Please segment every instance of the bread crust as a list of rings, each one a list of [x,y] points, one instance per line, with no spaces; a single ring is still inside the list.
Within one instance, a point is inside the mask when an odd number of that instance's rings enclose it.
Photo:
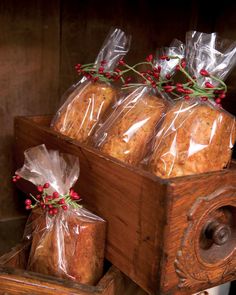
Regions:
[[[150,160],[150,170],[155,174],[163,178],[167,178],[202,173],[220,170],[227,166],[231,157],[231,149],[235,140],[235,118],[223,110],[217,109],[207,103],[191,102],[182,101],[175,104],[166,115],[160,130],[157,135],[153,153]]]
[[[162,117],[166,108],[166,104],[164,100],[153,95],[146,94],[135,100],[134,99],[119,108],[122,110],[118,110],[119,114],[113,114],[116,118],[108,131],[108,135],[102,145],[101,150],[105,153],[126,163],[134,165],[138,164],[144,156],[147,150],[147,145],[150,141],[155,131],[155,127]]]
[[[104,83],[100,83],[86,82],[76,89],[69,95],[66,102],[58,112],[51,125],[54,130],[72,138],[77,140],[82,143],[87,141],[88,137],[93,133],[96,126],[101,119],[110,107],[115,103],[116,99],[116,90],[111,86]]]
[[[32,243],[28,265],[28,269],[32,271],[44,274],[77,281],[81,283],[93,285],[96,284],[101,277],[103,273],[104,247],[105,241],[105,222],[101,220],[96,220],[83,216],[79,216],[72,212],[62,213],[67,215],[65,217],[57,216],[50,220],[47,220],[44,214],[38,215],[35,219],[35,223],[32,238]]]

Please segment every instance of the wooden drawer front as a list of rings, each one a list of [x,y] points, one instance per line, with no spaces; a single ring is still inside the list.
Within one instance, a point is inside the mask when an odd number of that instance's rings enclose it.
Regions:
[[[126,165],[87,146],[81,145],[67,137],[55,132],[49,128],[50,117],[40,116],[36,117],[18,117],[15,121],[15,155],[17,167],[21,167],[24,159],[23,153],[25,149],[44,143],[47,147],[76,155],[80,157],[81,173],[77,188],[88,208],[108,221],[106,258],[114,265],[150,294],[166,295],[181,294],[191,294],[236,278],[235,269],[236,265],[235,256],[235,226],[233,220],[235,215],[236,185],[236,170],[234,164],[231,169],[215,172],[164,180],[142,170]],[[214,249],[220,248],[215,256],[215,261],[206,261],[208,252],[198,247],[208,225],[215,220],[220,222],[217,231],[223,228],[223,232],[229,225],[231,238],[223,245],[217,245]],[[230,215],[231,220],[226,221],[219,211],[226,208],[225,216]],[[220,255],[218,261],[216,255]]]

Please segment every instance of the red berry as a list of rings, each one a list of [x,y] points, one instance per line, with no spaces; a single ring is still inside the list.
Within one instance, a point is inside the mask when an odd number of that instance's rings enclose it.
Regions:
[[[19,175],[16,175],[15,177],[18,181],[21,177]]]
[[[14,176],[12,180],[13,182],[17,182],[17,180]]]
[[[207,101],[208,99],[208,97],[203,97],[205,96],[201,97],[202,102],[203,101]]]
[[[175,68],[176,71],[179,71],[180,69],[180,65],[177,65]]]
[[[157,79],[159,79],[160,75],[159,73],[155,72],[154,71],[153,76]]]
[[[151,62],[153,60],[153,56],[154,55],[150,54],[146,57],[146,61],[149,62]]]
[[[218,98],[214,101],[218,104],[222,103],[221,102],[221,99],[219,98]]]
[[[74,200],[79,200],[80,198],[80,196],[79,195],[75,193],[71,198]]]
[[[76,70],[79,70],[81,68],[81,64],[77,64],[75,67]]]
[[[105,74],[105,78],[106,76],[109,80],[111,78],[111,74],[107,72]]]
[[[166,74],[166,79],[170,80],[171,79],[171,75],[169,74],[170,73]]]
[[[104,71],[104,67],[100,66],[102,67],[99,67],[98,71],[101,75]]]
[[[101,62],[101,66],[103,66],[108,62],[106,60],[102,60]]]
[[[32,203],[33,202],[29,199],[26,199],[25,201],[25,205],[31,205]]]
[[[30,204],[29,206],[28,204],[25,208],[26,210],[30,210],[31,208]]]
[[[40,208],[45,209],[46,207],[46,205],[44,204],[40,206],[42,207]]]
[[[36,199],[40,200],[41,199],[41,195],[36,195]]]
[[[183,88],[179,87],[177,87],[176,90],[181,93],[185,93],[185,90]]]
[[[53,208],[55,209],[51,209],[53,210],[53,214],[57,215],[56,214],[58,213],[58,209],[57,208]]]
[[[125,83],[127,83],[131,82],[132,78],[131,77],[127,77],[125,81],[127,82]]]
[[[48,208],[52,209],[53,207],[54,206],[50,204],[49,203]]]
[[[220,94],[219,97],[220,99],[224,99],[226,96],[226,94],[224,93]]]
[[[214,88],[214,85],[209,82],[205,82],[205,86],[208,88]]]
[[[47,196],[48,200],[50,200],[54,198],[50,195]]]
[[[100,79],[97,77],[96,77],[92,80],[95,82],[96,82]]]
[[[118,73],[122,71],[118,68],[116,68],[115,71],[116,72]]]
[[[50,184],[49,183],[45,183],[43,187],[43,188],[47,188],[46,189],[50,187]]]
[[[209,76],[209,74],[205,69],[201,69],[200,72],[201,75],[207,77]]]
[[[184,93],[188,94],[192,94],[194,92],[192,90],[188,89],[184,89]]]
[[[59,197],[59,193],[57,192],[53,192],[53,198],[55,199]]]
[[[65,200],[63,199],[62,199],[57,203],[60,204],[65,204]]]
[[[54,213],[52,209],[50,210],[49,211],[50,216],[51,215],[55,214]]]
[[[186,61],[184,59],[181,61],[181,65],[183,69],[184,68],[186,67]]]
[[[62,209],[66,211],[68,208],[68,206],[67,205],[63,205],[62,208]]]
[[[40,184],[38,187],[37,185],[37,189],[39,192],[43,192],[43,188]]]
[[[125,65],[125,63],[123,59],[120,59],[118,63],[120,65]]]
[[[184,98],[186,100],[190,100],[190,96],[189,95],[185,95]]]
[[[183,84],[181,83],[176,83],[177,88],[178,87],[183,88]]]

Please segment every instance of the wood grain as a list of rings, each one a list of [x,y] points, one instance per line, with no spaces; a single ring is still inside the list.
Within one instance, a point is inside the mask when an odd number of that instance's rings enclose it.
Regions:
[[[45,1],[36,0],[36,1],[1,0],[0,3],[0,76],[0,87],[1,91],[0,100],[0,136],[1,140],[0,147],[0,176],[1,180],[0,193],[1,198],[0,219],[14,216],[22,214],[21,207],[17,197],[13,197],[13,192],[11,182],[11,176],[14,170],[14,164],[12,160],[13,128],[13,117],[22,114],[50,113],[54,111],[58,102],[59,53],[59,0]]]
[[[48,148],[57,149],[64,152],[72,153],[80,157],[81,174],[76,188],[81,195],[87,207],[94,212],[108,221],[106,258],[138,284],[147,291],[154,292],[158,285],[158,279],[160,259],[163,247],[163,231],[165,220],[165,182],[149,174],[134,168],[125,166],[117,161],[97,153],[95,150],[82,146],[66,137],[62,136],[46,127],[39,124],[41,118],[17,118],[15,126],[15,135],[16,161],[19,168],[23,162],[23,151],[28,148],[45,142]],[[46,123],[45,119],[42,123]]]
[[[89,63],[94,61],[111,27],[118,27],[128,34],[132,35],[132,45],[128,54],[125,59],[130,63],[136,63],[152,52],[155,52],[158,47],[169,45],[174,38],[184,40],[186,31],[192,26],[192,0],[184,3],[174,1],[170,1],[171,10],[167,7],[165,2],[149,0],[138,0],[134,1],[118,0],[113,1],[105,0],[96,1],[92,0],[82,1],[69,1],[63,0],[61,6],[61,61],[60,90],[61,94],[73,84],[78,78],[74,69],[74,65],[78,63]]]
[[[110,266],[96,286],[91,286],[73,282],[31,272],[25,271],[29,253],[30,241],[23,241],[15,246],[14,248],[0,257],[0,294],[5,295],[34,294],[38,295],[45,294],[55,294],[55,292],[60,292],[60,294],[69,295],[75,294],[82,295],[87,295],[91,294],[98,295],[144,295],[148,295],[128,278],[121,273],[118,269],[113,266]],[[19,228],[23,226],[19,219],[5,221],[5,226],[7,227],[9,223],[15,223],[15,228],[19,222]],[[8,240],[0,240],[0,244],[1,248],[7,248]]]
[[[232,168],[216,172],[163,180],[148,173],[124,164],[101,153],[91,148],[81,145],[65,136],[51,130],[47,127],[51,117],[39,117],[17,117],[15,123],[15,150],[17,166],[21,166],[23,162],[23,151],[32,146],[43,143],[48,147],[79,156],[81,167],[81,175],[76,186],[87,207],[108,221],[108,229],[106,257],[116,266],[150,294],[191,294],[236,278],[235,268],[236,264],[236,223],[232,220],[236,220],[236,170],[233,164]],[[214,246],[215,241],[221,242],[221,235],[206,238],[204,233],[208,224],[217,221],[223,229],[230,227],[230,237],[221,245]],[[212,247],[204,248],[210,242]]]

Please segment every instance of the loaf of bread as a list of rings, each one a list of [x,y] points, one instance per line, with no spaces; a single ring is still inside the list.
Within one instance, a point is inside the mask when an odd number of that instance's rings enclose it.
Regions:
[[[39,217],[37,217],[33,233],[28,269],[32,271],[44,274],[77,281],[78,282],[91,285],[96,284],[101,277],[103,272],[104,249],[105,241],[105,222],[101,220],[97,220],[86,216],[79,216],[71,211],[67,211],[53,218],[47,217],[47,220],[43,214]]]
[[[195,174],[220,170],[227,166],[231,157],[231,150],[235,141],[235,118],[223,110],[217,109],[209,104],[205,103],[181,101],[175,104],[166,115],[155,142],[154,151],[150,159],[150,170],[159,177],[167,178]]]
[[[107,133],[107,136],[101,146],[101,150],[105,153],[126,163],[134,165],[138,164],[144,156],[147,150],[147,146],[155,131],[155,128],[157,124],[163,116],[166,108],[166,104],[163,99],[157,97],[146,93],[140,97],[132,99],[124,105],[121,105],[119,110],[113,114],[115,118]]]
[[[94,129],[98,123],[112,104],[116,102],[116,90],[111,86],[107,84],[103,83],[86,82],[75,89],[69,96],[65,104],[61,108],[56,115],[52,122],[51,126],[54,130],[59,132],[72,138],[77,140],[82,143],[86,141],[91,134],[93,133]]]

